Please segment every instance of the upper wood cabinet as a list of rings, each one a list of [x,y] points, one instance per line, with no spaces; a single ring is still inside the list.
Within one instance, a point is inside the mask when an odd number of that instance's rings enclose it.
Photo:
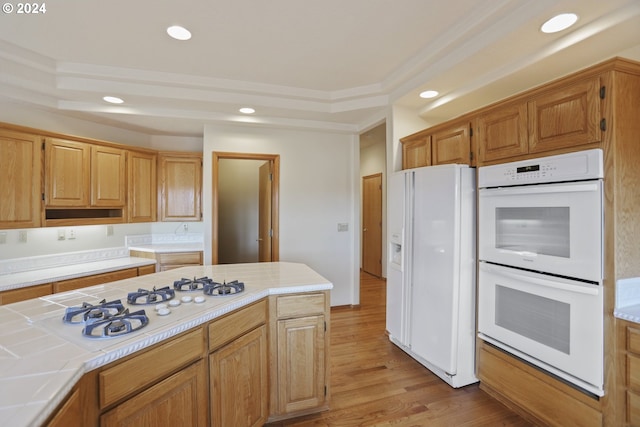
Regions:
[[[0,229],[19,228],[32,228],[41,226],[41,169],[42,159],[41,138],[35,135],[4,130],[0,130],[0,189]]]
[[[402,159],[402,168],[405,169],[435,165],[455,163],[460,164],[471,164],[471,152],[470,123],[464,119],[454,122],[428,129],[401,139],[403,156]]]
[[[160,195],[159,200],[161,221],[201,221],[202,160],[202,156],[195,153],[166,153],[159,156],[159,177]]]
[[[158,196],[157,183],[157,156],[152,153],[148,153],[129,151],[128,156],[128,222],[155,222],[157,217],[157,200]]]
[[[53,138],[47,138],[45,144],[45,205],[52,207],[88,207],[90,199],[90,167],[91,157],[90,146],[84,143]]]
[[[115,207],[124,206],[126,201],[126,154],[125,150],[103,146],[91,145],[91,206],[110,207]]]
[[[412,136],[401,139],[402,147],[402,168],[407,169],[431,165],[431,139],[430,135],[419,135],[417,136]]]
[[[463,121],[458,123],[454,123],[445,127],[434,129],[431,135],[431,151],[432,165],[451,164],[471,164],[471,150],[470,125],[468,121]]]
[[[503,104],[480,112],[476,119],[476,132],[479,155],[479,164],[492,163],[505,159],[511,160],[515,157],[524,158],[540,153],[547,155],[557,154],[575,149],[589,148],[584,145],[601,143],[602,137],[601,122],[602,118],[601,105],[601,86],[599,77],[593,77],[540,92],[517,102]]]
[[[476,120],[476,132],[474,136],[477,140],[479,155],[479,162],[488,162],[505,158],[527,154],[528,150],[527,129],[527,104],[523,102],[507,105],[490,110],[479,115]]]
[[[45,203],[47,207],[76,207],[80,208],[95,207],[121,207],[125,205],[126,178],[126,164],[125,151],[120,149],[54,138],[47,138],[45,144]]]
[[[547,94],[539,95],[528,102],[529,152],[534,153],[600,142],[602,138],[600,123],[602,117],[600,105],[600,79],[596,77],[587,80],[578,82],[564,88],[552,91]]]

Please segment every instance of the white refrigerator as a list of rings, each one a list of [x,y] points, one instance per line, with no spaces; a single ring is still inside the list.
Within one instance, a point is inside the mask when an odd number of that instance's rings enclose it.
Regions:
[[[475,233],[475,170],[465,165],[440,165],[400,171],[391,175],[388,196],[389,262],[387,272],[387,310],[386,325],[391,341],[454,388],[478,382],[475,376]]]

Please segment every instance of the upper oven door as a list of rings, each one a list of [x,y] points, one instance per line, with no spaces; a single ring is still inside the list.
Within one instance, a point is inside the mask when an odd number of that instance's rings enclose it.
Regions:
[[[602,203],[602,180],[591,181],[486,189],[479,190],[479,259],[505,265],[593,281],[600,281],[602,277],[602,236],[603,232]]]

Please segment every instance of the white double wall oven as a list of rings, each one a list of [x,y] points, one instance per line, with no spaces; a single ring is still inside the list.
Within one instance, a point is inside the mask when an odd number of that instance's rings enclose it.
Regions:
[[[603,291],[603,150],[596,149],[536,159],[482,167],[478,169],[478,219],[479,223],[478,246],[479,269],[478,330],[480,338],[519,357],[596,396],[603,396],[603,324],[604,320]]]

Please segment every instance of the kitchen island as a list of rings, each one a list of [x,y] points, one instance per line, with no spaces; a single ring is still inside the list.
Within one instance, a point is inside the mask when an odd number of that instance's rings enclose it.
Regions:
[[[242,336],[226,341],[216,338],[224,335],[222,325],[248,324],[246,328],[238,330],[243,336],[260,330],[266,353],[261,355],[269,369],[269,390],[262,405],[268,405],[268,419],[281,419],[300,413],[308,413],[327,408],[328,384],[329,290],[333,288],[330,282],[302,263],[266,263],[187,267],[47,296],[0,307],[0,321],[3,326],[0,336],[0,418],[5,424],[17,427],[44,425],[82,387],[94,387],[99,390],[83,390],[75,395],[97,395],[94,409],[83,400],[81,414],[86,411],[92,422],[108,420],[133,397],[124,393],[111,398],[102,395],[113,371],[120,371],[124,377],[134,378],[139,374],[123,369],[155,351],[172,349],[172,360],[180,357],[183,352],[173,345],[181,341],[195,343],[197,361],[189,360],[189,369],[198,365],[195,372],[209,372],[211,378],[198,397],[213,406],[224,408],[228,403],[218,401],[218,395],[208,391],[224,382],[212,376],[225,370],[218,369],[219,358],[230,349],[243,349],[237,345]],[[89,338],[81,335],[82,325],[64,324],[62,320],[67,307],[121,299],[132,312],[143,308],[148,316],[148,325],[130,334],[106,338]],[[172,286],[176,279],[207,276],[219,282],[238,280],[245,284],[244,292],[217,297],[207,295],[202,303],[188,302],[169,308],[170,313],[160,316],[153,305],[128,305],[126,301],[128,292]],[[297,407],[288,401],[288,373],[300,369],[322,375],[319,382],[317,377],[311,383],[319,383],[324,394],[318,397],[314,390],[307,407]],[[292,347],[308,341],[310,334],[317,341],[307,350],[295,348],[296,352],[308,350],[314,367],[287,367],[287,363],[302,363],[310,358],[301,357],[299,361],[286,359]],[[141,395],[182,372],[176,369],[151,380],[140,390],[128,390]],[[221,420],[200,411],[198,425],[215,424]],[[176,301],[185,294],[180,291],[176,291]]]

